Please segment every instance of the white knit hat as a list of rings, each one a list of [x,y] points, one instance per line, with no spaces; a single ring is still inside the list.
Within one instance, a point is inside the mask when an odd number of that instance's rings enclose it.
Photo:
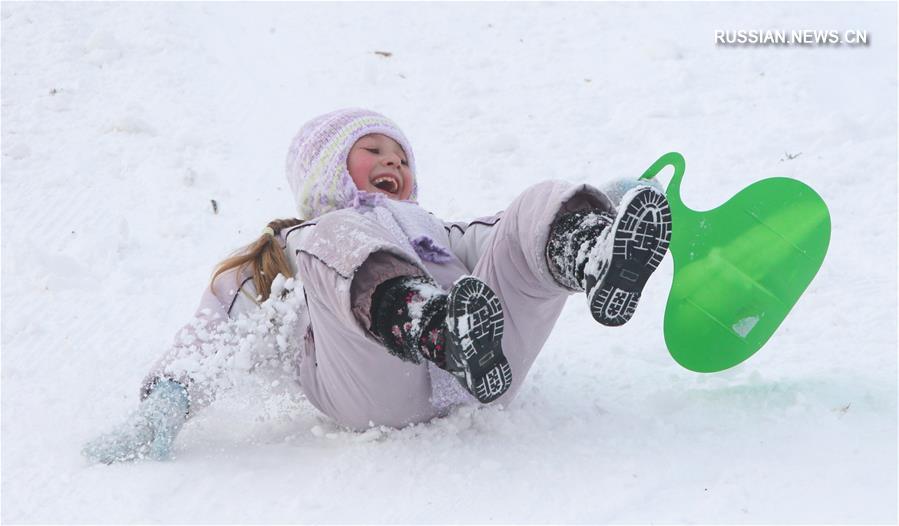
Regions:
[[[347,160],[350,150],[357,140],[368,134],[382,134],[396,141],[403,148],[413,179],[413,187],[409,200],[415,201],[417,196],[417,185],[414,158],[410,144],[398,126],[386,117],[370,110],[352,108],[338,110],[315,118],[305,124],[293,139],[286,160],[286,175],[295,197],[300,218],[309,220],[328,212],[352,206],[357,196],[357,189],[348,171]]]

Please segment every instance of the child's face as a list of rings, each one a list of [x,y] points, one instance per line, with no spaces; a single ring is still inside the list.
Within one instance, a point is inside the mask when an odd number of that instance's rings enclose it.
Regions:
[[[407,200],[413,189],[413,175],[408,165],[406,154],[398,143],[385,135],[377,134],[372,134],[361,137],[351,148],[347,161],[349,173],[358,189],[368,192],[377,192],[385,194],[391,199],[402,200]]]

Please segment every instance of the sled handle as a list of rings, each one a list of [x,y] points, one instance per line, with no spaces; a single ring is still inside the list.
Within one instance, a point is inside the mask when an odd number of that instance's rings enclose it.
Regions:
[[[639,179],[652,179],[657,175],[666,167],[670,165],[674,168],[674,173],[668,186],[666,191],[666,195],[669,202],[673,207],[683,208],[683,203],[680,196],[680,186],[682,178],[685,172],[685,160],[681,154],[677,152],[670,152],[663,155],[657,160],[641,175]]]

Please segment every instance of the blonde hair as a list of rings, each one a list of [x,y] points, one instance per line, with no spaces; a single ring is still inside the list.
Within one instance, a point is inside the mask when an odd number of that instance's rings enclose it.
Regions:
[[[237,250],[234,254],[218,264],[211,278],[210,289],[220,274],[236,268],[238,276],[249,266],[252,270],[252,275],[255,288],[262,301],[266,300],[270,295],[272,282],[277,275],[281,274],[288,278],[293,277],[293,273],[281,247],[275,236],[279,234],[282,229],[302,224],[304,220],[293,218],[287,219],[277,219],[268,223],[265,233],[252,243]]]

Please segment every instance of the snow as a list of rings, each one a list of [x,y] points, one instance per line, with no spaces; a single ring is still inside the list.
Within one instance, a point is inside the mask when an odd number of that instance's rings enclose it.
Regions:
[[[718,4],[492,3],[488,4],[2,3],[2,521],[11,523],[232,522],[508,522],[893,523],[897,520],[896,103],[896,3],[736,3]],[[398,121],[417,150],[421,204],[441,218],[460,219],[493,214],[529,185],[550,177],[595,184],[628,174],[635,177],[666,151],[680,151],[688,162],[681,193],[691,209],[713,208],[756,179],[794,176],[813,186],[830,206],[834,234],[822,269],[779,330],[759,354],[732,370],[704,376],[680,368],[665,351],[661,325],[672,271],[669,257],[651,279],[633,320],[616,330],[594,324],[581,297],[571,298],[517,400],[510,407],[462,408],[445,418],[414,427],[350,433],[337,428],[285,385],[246,381],[184,426],[172,461],[89,466],[79,454],[81,444],[124,419],[136,404],[142,377],[192,313],[215,263],[254,238],[269,219],[293,216],[293,198],[281,172],[289,140],[305,119],[345,105],[371,107]],[[715,47],[714,30],[769,28],[867,29],[872,42],[866,47]]]
[[[745,338],[758,322],[761,316],[750,316],[744,318],[740,320],[732,326],[733,329],[740,337]]]

